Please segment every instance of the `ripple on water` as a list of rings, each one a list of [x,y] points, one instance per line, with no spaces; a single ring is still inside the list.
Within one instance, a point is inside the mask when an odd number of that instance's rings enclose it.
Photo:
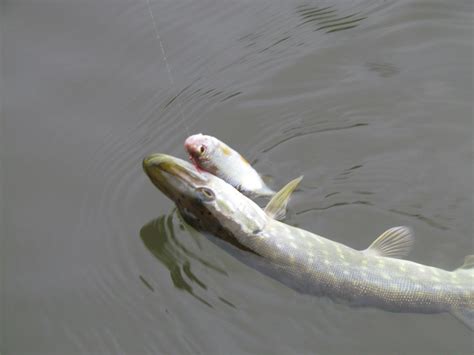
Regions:
[[[167,75],[163,63],[163,56],[158,43],[152,42],[155,46],[157,88],[149,87],[130,101],[129,107],[140,107],[134,118],[135,124],[110,128],[109,134],[105,136],[103,146],[96,152],[94,159],[84,173],[84,178],[93,181],[106,180],[104,185],[95,187],[93,195],[85,196],[80,217],[82,227],[95,226],[94,232],[99,233],[117,260],[124,260],[119,269],[136,268],[136,263],[129,256],[129,236],[133,231],[122,223],[127,214],[126,207],[123,202],[133,200],[133,196],[141,189],[144,180],[140,165],[142,157],[153,151],[170,152],[176,145],[176,138],[180,137],[184,138],[183,129],[190,130],[194,127],[199,127],[200,118],[203,112],[222,103],[232,100],[242,94],[239,86],[228,80],[239,67],[251,67],[253,63],[262,63],[273,58],[283,59],[285,53],[292,53],[287,49],[292,47],[289,34],[296,26],[293,7],[288,7],[286,12],[281,9],[262,7],[257,9],[235,5],[229,8],[223,8],[162,4],[151,1],[151,7],[167,58],[174,81],[174,86],[169,82],[162,83],[159,78]],[[219,54],[213,49],[193,63],[184,65],[181,61],[194,56],[193,52],[204,53],[196,47],[201,36],[198,28],[207,28],[213,24],[231,21],[240,22],[234,14],[243,10],[250,14],[254,12],[264,14],[267,20],[251,34],[235,33],[246,49],[240,51],[239,64],[230,64],[224,48],[219,48]],[[177,41],[185,27],[193,27],[197,37],[184,41]],[[145,31],[138,29],[137,36],[155,37],[151,17]],[[147,17],[147,7],[143,4],[133,10],[142,10]],[[282,52],[264,53],[280,46]],[[219,72],[219,77],[205,77],[211,72]],[[166,9],[170,16],[160,16],[161,10]],[[204,63],[210,61],[218,65],[211,67]],[[187,12],[193,12],[193,16],[182,16]],[[153,73],[153,63],[147,72]],[[169,90],[177,92],[174,96]],[[253,44],[246,42],[253,39]],[[186,68],[184,71],[175,68]]]
[[[328,56],[341,64],[322,85],[316,75],[305,82],[287,83],[286,78],[275,80],[280,71],[306,76],[312,73],[291,72],[300,64],[310,72],[316,67],[297,61],[321,48],[345,47],[343,34],[354,30],[381,41],[427,25],[416,16],[425,16],[425,9],[418,9],[414,18],[409,16],[412,7],[406,2],[381,2],[362,1],[350,6],[343,1],[325,6],[285,3],[280,7],[267,4],[247,6],[234,2],[229,7],[195,3],[150,1],[173,75],[174,85],[170,85],[159,46],[154,39],[148,42],[156,48],[154,62],[143,71],[156,79],[156,85],[149,85],[129,102],[130,121],[112,127],[84,174],[84,179],[104,184],[93,186],[84,197],[79,223],[85,235],[101,239],[109,255],[103,257],[104,264],[95,265],[91,282],[98,287],[102,304],[114,301],[151,324],[155,313],[142,312],[144,303],[151,307],[162,300],[179,299],[176,303],[186,309],[184,294],[202,305],[204,310],[189,309],[170,315],[164,307],[158,309],[164,318],[179,330],[186,329],[186,321],[199,312],[241,310],[247,311],[247,318],[234,314],[232,329],[253,329],[250,314],[264,310],[267,318],[279,323],[278,314],[301,315],[301,323],[311,328],[318,324],[319,337],[344,324],[346,308],[334,317],[332,306],[324,308],[319,301],[300,298],[254,276],[240,279],[218,263],[223,255],[199,248],[202,236],[182,230],[175,214],[163,215],[142,226],[130,212],[139,202],[135,201],[148,182],[141,169],[141,158],[152,152],[165,152],[183,156],[182,143],[187,134],[203,130],[208,114],[216,110],[237,109],[251,117],[252,141],[227,142],[232,145],[247,144],[244,154],[260,167],[273,161],[272,175],[298,172],[306,174],[303,186],[316,186],[318,199],[300,205],[299,213],[324,210],[346,205],[362,205],[382,209],[420,220],[438,228],[445,228],[445,221],[435,222],[434,214],[426,216],[420,212],[421,206],[407,210],[403,203],[384,204],[388,199],[387,186],[411,184],[410,176],[396,170],[393,166],[377,164],[395,157],[369,151],[359,155],[345,153],[352,149],[349,143],[338,154],[336,141],[353,143],[352,147],[378,133],[380,112],[387,107],[386,101],[379,104],[377,98],[359,103],[346,101],[347,96],[358,93],[358,85],[351,86],[351,63],[344,62],[343,51]],[[404,73],[396,58],[388,60],[390,53],[382,53],[382,60],[372,60],[362,47],[354,49],[354,61],[383,80],[399,78]],[[319,320],[304,318],[308,303],[314,303]],[[144,246],[153,258],[145,262],[143,250],[136,246],[138,229]],[[152,24],[148,19],[139,36],[154,38]],[[427,20],[430,27],[445,14],[443,6],[437,3],[436,20]],[[334,154],[348,155],[347,160],[332,162],[323,158]],[[116,290],[130,285],[130,280],[137,281],[127,295],[116,294]],[[397,14],[393,24],[387,23],[390,10]],[[238,294],[233,283],[249,285]],[[284,304],[294,297],[302,304]],[[409,45],[396,47],[400,51],[413,48]],[[229,116],[216,118],[225,123]],[[421,49],[419,43],[412,49]],[[184,341],[192,344],[195,339]],[[141,4],[145,16],[149,16]]]

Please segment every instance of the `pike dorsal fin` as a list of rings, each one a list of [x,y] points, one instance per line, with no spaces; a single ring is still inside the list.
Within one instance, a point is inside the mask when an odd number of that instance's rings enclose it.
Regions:
[[[469,269],[474,268],[474,255],[467,255],[464,259],[464,261],[463,265],[458,268],[460,269]]]
[[[289,200],[292,194],[302,179],[303,177],[302,175],[286,184],[281,190],[276,193],[266,206],[264,210],[268,216],[277,220],[280,220],[284,218],[286,214],[286,208]]]
[[[397,226],[389,229],[380,235],[363,253],[379,256],[397,258],[403,258],[410,252],[414,241],[413,235],[411,229],[405,226]]]

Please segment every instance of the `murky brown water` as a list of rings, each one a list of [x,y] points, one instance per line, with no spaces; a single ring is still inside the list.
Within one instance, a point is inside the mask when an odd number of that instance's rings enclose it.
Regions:
[[[203,132],[217,136],[244,154],[262,174],[272,176],[275,188],[303,173],[302,191],[292,199],[289,222],[357,248],[366,248],[383,230],[395,225],[412,225],[417,239],[411,260],[444,268],[459,267],[464,256],[473,253],[473,1],[404,0],[400,1],[167,1],[145,0],[9,0],[2,5],[2,31],[1,206],[2,305],[1,348],[3,354],[125,353],[130,354],[422,354],[470,354],[473,350],[472,332],[448,315],[394,314],[372,309],[353,309],[322,299],[301,295],[239,262],[205,237],[182,227],[172,203],[151,185],[141,169],[141,157],[154,151],[185,157],[182,144],[187,134]],[[167,62],[157,39],[150,10],[154,18]]]

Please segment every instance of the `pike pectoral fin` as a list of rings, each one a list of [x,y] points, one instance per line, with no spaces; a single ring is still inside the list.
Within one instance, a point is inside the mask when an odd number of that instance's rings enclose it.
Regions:
[[[459,320],[465,325],[472,331],[474,331],[474,309],[471,309],[463,308],[461,309],[453,310],[452,309],[451,314]]]
[[[389,229],[380,235],[368,248],[364,250],[364,253],[385,257],[400,258],[404,257],[411,251],[414,240],[412,230],[405,226],[397,226]]]
[[[302,175],[286,184],[281,190],[276,193],[266,206],[264,210],[268,216],[277,220],[280,220],[284,218],[286,214],[286,208],[289,200],[292,194],[302,179],[303,177]]]

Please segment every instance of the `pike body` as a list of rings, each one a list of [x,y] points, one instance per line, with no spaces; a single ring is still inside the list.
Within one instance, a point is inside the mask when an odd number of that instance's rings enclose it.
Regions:
[[[204,230],[253,252],[276,268],[281,279],[291,280],[291,286],[301,292],[326,297],[355,306],[370,306],[394,312],[436,313],[449,312],[470,328],[474,329],[474,256],[467,256],[463,266],[453,271],[449,271],[401,259],[410,249],[412,241],[412,231],[406,227],[395,227],[386,231],[365,250],[357,250],[305,230],[282,223],[272,218],[256,204],[221,179],[206,172],[200,172],[193,166],[179,159],[161,154],[156,154],[145,159],[143,165],[152,182],[175,203],[186,220],[197,229]]]

